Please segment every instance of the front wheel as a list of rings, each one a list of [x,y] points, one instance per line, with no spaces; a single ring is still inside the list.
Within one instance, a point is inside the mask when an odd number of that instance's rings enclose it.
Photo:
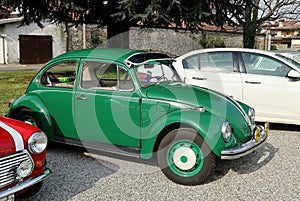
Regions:
[[[162,140],[158,148],[158,164],[164,174],[171,180],[177,183],[185,185],[194,185],[201,184],[210,174],[214,166],[215,161],[215,157],[213,153],[202,137],[194,129],[186,128],[179,128],[168,133]]]
[[[15,119],[19,120],[32,125],[41,129],[42,129],[41,123],[40,122],[36,114],[32,111],[28,109],[24,108],[25,109],[22,109],[15,115]]]

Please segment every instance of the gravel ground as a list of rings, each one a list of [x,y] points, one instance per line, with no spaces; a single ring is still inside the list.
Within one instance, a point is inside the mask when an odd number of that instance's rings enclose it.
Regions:
[[[52,145],[48,148],[48,165],[52,170],[52,175],[45,181],[41,190],[37,195],[28,200],[74,201],[85,200],[200,200],[273,200],[300,200],[300,156],[299,152],[300,148],[300,127],[290,131],[287,127],[270,131],[269,139],[264,145],[255,152],[242,158],[231,161],[218,161],[215,170],[204,184],[196,186],[184,186],[176,184],[167,179],[160,171],[153,161],[146,161],[137,159],[127,158],[123,160],[119,157],[108,155],[89,153],[82,149],[68,146]]]

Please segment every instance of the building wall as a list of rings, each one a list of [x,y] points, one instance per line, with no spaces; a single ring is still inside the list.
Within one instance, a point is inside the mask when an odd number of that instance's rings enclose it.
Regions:
[[[0,48],[0,55],[1,55],[5,54],[7,58],[7,62],[10,63],[19,63],[20,57],[19,39],[19,35],[51,35],[53,40],[52,49],[53,47],[53,57],[65,52],[66,50],[66,35],[64,31],[64,26],[47,23],[46,22],[42,24],[44,24],[44,28],[42,28],[42,29],[35,24],[31,24],[30,26],[20,26],[20,23],[15,23],[7,24],[3,27],[1,27],[0,32],[2,35],[6,35],[4,36],[7,48],[7,52],[3,52],[2,48]]]
[[[294,50],[300,50],[300,38],[298,39],[293,39],[291,42],[291,48]]]
[[[172,56],[176,56],[188,52],[192,50],[199,49],[203,48],[200,42],[201,37],[204,33],[210,40],[217,41],[224,41],[224,47],[243,47],[243,43],[242,34],[238,33],[212,32],[202,32],[198,34],[193,34],[188,31],[169,29],[147,28],[132,27],[129,32],[129,44],[131,49],[140,49],[163,52],[168,54]],[[86,48],[95,47],[107,47],[106,28],[100,28],[94,25],[86,25],[85,28],[86,32],[85,37],[86,44]],[[83,27],[79,26],[76,28],[74,27],[70,29],[70,50],[81,49],[83,46],[83,33],[82,35]],[[260,49],[266,49],[266,35],[256,35],[256,41],[255,48]]]

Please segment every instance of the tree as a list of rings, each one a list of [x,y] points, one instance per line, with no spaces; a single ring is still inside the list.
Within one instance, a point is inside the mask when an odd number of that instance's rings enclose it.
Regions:
[[[119,11],[114,14],[118,20],[122,20],[127,19],[134,24],[138,23],[146,27],[168,27],[170,26],[178,28],[183,28],[187,30],[196,31],[201,30],[200,24],[201,22],[212,23],[213,17],[211,10],[211,4],[209,1],[189,0],[190,1],[182,0],[120,0],[118,9]]]
[[[278,19],[299,19],[300,9],[300,0],[231,0],[219,1],[215,0],[214,3],[213,9],[216,14],[215,16],[219,17],[221,20],[225,20],[228,24],[237,26],[241,26],[243,29],[243,41],[244,47],[250,48],[254,48],[255,39],[255,35],[258,29],[264,22],[277,20]]]
[[[184,28],[188,30],[195,31],[200,30],[200,22],[205,22],[210,23],[213,19],[211,12],[211,5],[208,1],[190,0],[189,1],[183,0],[100,0],[45,0],[32,2],[32,0],[2,0],[2,5],[13,10],[18,10],[21,16],[24,16],[23,24],[27,25],[33,22],[42,27],[43,20],[49,20],[55,23],[62,23],[74,25],[78,25],[83,23],[90,24],[96,23],[100,26],[107,25],[108,38],[115,39],[109,44],[112,46],[117,46],[128,47],[128,31],[131,26],[136,26],[138,23],[146,27],[167,27],[171,24],[178,28]],[[119,34],[121,37],[114,37]]]
[[[108,36],[112,37],[117,34],[116,32],[120,33],[126,31],[128,24],[124,23],[115,23],[115,19],[111,15],[115,12],[117,5],[117,0],[105,0],[101,1],[97,0],[43,0],[32,2],[32,0],[2,0],[0,4],[12,10],[19,10],[19,15],[24,17],[21,25],[28,25],[33,22],[37,24],[41,27],[43,27],[43,22],[47,20],[54,23],[63,23],[69,26],[77,26],[84,23],[88,24],[92,24],[96,23],[100,26],[108,25]],[[124,24],[126,26],[124,29]]]

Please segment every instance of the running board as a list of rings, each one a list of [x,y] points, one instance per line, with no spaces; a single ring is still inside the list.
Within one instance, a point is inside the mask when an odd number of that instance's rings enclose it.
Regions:
[[[53,140],[53,142],[55,142],[65,144],[82,147],[88,150],[89,149],[106,152],[119,155],[128,156],[138,158],[140,158],[140,154],[141,150],[139,148],[123,146],[118,145],[114,145],[103,143],[87,141],[74,139],[59,137],[56,136]]]

